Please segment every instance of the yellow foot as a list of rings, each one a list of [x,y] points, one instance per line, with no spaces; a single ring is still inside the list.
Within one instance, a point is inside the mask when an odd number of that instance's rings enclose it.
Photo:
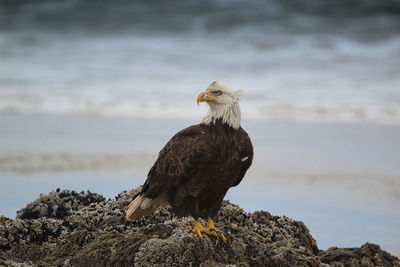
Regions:
[[[206,231],[204,232],[208,235],[212,235],[218,237],[220,237],[224,244],[225,243],[227,242],[227,238],[224,236],[223,232],[219,230],[215,227],[214,222],[211,218],[208,218],[208,222],[206,227],[207,233]]]
[[[202,234],[202,233],[207,229],[203,227],[198,220],[195,220],[195,223],[193,228],[190,226],[186,226],[187,228],[188,229],[199,236],[200,239],[204,240],[204,238]]]
[[[224,244],[225,243],[227,242],[227,238],[225,237],[223,233],[215,228],[214,222],[210,217],[206,226],[207,227],[203,227],[198,220],[195,220],[195,224],[193,228],[191,226],[187,226],[187,229],[191,230],[192,232],[196,234],[203,240],[204,238],[202,234],[203,233],[204,233],[210,236],[212,235],[213,236],[220,237]]]

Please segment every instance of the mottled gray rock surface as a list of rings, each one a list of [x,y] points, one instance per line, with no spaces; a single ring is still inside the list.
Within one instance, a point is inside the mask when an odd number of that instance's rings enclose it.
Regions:
[[[204,266],[359,266],[400,266],[399,259],[382,250],[376,245],[367,243],[360,248],[331,248],[326,251],[319,250],[315,241],[304,224],[286,217],[271,216],[266,210],[249,213],[225,200],[216,220],[216,226],[225,232],[229,242],[225,244],[214,237],[205,236],[205,240],[201,240],[186,229],[186,225],[193,225],[193,218],[176,219],[167,207],[160,208],[151,216],[132,222],[125,221],[125,209],[138,189],[120,193],[114,200],[107,200],[102,196],[88,192],[60,191],[59,189],[40,197],[19,211],[15,220],[0,216],[0,265],[11,266]]]

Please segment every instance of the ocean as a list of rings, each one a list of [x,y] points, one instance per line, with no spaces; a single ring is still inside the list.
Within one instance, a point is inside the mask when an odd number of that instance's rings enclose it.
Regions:
[[[128,1],[96,2],[82,0],[56,1],[3,1],[0,10],[1,21],[0,30],[0,113],[59,114],[167,118],[194,118],[196,114],[193,98],[216,79],[246,90],[242,100],[247,103],[242,115],[248,120],[263,121],[287,120],[291,121],[368,123],[400,125],[400,26],[398,1],[269,1],[175,1],[171,4],[160,1]]]
[[[142,184],[158,153],[171,136],[183,128],[199,122],[207,109],[206,104],[196,105],[196,96],[214,81],[221,81],[244,90],[241,102],[243,127],[249,132],[255,146],[254,164],[241,184],[228,193],[227,198],[249,211],[263,209],[280,216],[285,215],[305,222],[321,248],[326,249],[331,246],[359,246],[365,242],[374,242],[400,256],[400,212],[400,53],[400,1],[357,0],[341,1],[216,0],[138,1],[40,0],[30,1],[0,0],[0,214],[15,218],[15,212],[40,195],[56,188],[93,191],[112,198],[120,192]]]

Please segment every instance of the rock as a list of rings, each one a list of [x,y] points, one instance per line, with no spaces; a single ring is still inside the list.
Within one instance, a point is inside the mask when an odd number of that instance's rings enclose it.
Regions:
[[[11,266],[135,266],[299,266],[400,266],[399,259],[382,250],[376,245],[367,243],[360,248],[332,248],[321,252],[305,224],[286,217],[273,216],[266,211],[246,212],[238,206],[225,200],[215,221],[218,228],[224,232],[228,239],[227,244],[214,237],[205,236],[203,241],[186,229],[186,225],[193,225],[193,218],[175,218],[168,207],[161,207],[153,215],[131,222],[125,221],[125,211],[132,198],[141,188],[120,193],[114,200],[107,200],[102,196],[88,192],[61,191],[57,190],[41,196],[18,212],[15,221],[0,215],[0,265]]]
[[[327,250],[321,253],[321,262],[327,263],[333,266],[363,266],[367,267],[371,266],[400,266],[399,260],[385,251],[381,250],[379,246],[374,244],[367,243],[358,248],[340,248],[334,247]]]
[[[47,195],[41,195],[38,199],[33,202],[29,203],[26,207],[17,212],[17,219],[35,219],[43,217],[61,219],[71,214],[72,211],[78,210],[92,203],[97,203],[101,202],[105,200],[101,195],[92,193],[88,191],[79,193],[72,191],[66,190],[60,191],[60,188],[55,191],[51,192]]]

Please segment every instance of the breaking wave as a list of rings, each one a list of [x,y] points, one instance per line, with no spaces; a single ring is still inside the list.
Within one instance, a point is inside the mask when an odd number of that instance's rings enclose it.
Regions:
[[[400,124],[400,7],[397,1],[316,1],[312,0],[286,1],[242,1],[238,0],[218,1],[146,1],[136,2],[120,1],[92,3],[88,0],[51,1],[45,0],[30,2],[5,0],[0,3],[0,17],[8,23],[0,23],[0,113],[62,114],[108,116],[192,118],[201,116],[194,102],[196,95],[215,79],[245,89],[242,105],[243,115],[248,120],[291,120],[296,121]]]

